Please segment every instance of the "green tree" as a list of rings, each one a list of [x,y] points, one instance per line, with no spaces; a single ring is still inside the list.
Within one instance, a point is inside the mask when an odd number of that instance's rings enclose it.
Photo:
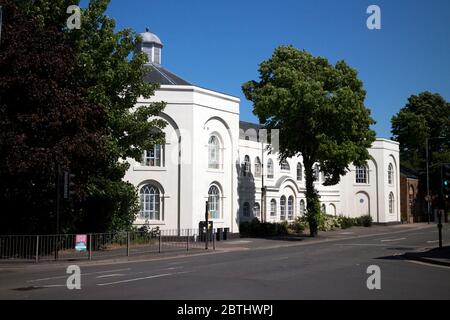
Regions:
[[[444,162],[450,162],[450,104],[439,93],[431,93],[426,91],[419,94],[410,96],[406,104],[391,120],[393,139],[400,143],[400,157],[402,165],[417,170],[420,174],[420,178],[422,182],[426,182],[426,139],[440,137],[443,139],[429,139],[429,156],[430,164],[438,164]],[[430,185],[432,193],[436,194],[439,193],[440,183],[440,166],[431,166],[430,173]],[[425,183],[421,183],[421,187],[424,192]]]
[[[66,22],[69,15],[65,12],[70,5],[79,4],[79,1],[67,0],[23,0],[17,2],[22,12],[30,19],[34,19],[42,27],[55,29],[62,34],[62,38],[73,53],[72,72],[67,75],[69,82],[83,95],[83,100],[96,106],[97,110],[105,114],[104,126],[98,129],[102,134],[104,150],[98,149],[104,155],[102,163],[91,163],[95,170],[91,170],[89,174],[81,173],[88,180],[86,184],[78,187],[83,189],[84,196],[67,214],[76,221],[67,226],[67,230],[98,231],[127,228],[131,225],[138,210],[136,190],[133,185],[122,180],[128,167],[127,158],[141,159],[144,150],[164,141],[163,129],[166,123],[162,120],[154,118],[164,109],[165,103],[149,103],[137,105],[138,98],[150,99],[158,85],[146,83],[143,78],[146,71],[146,55],[134,51],[141,40],[138,34],[129,29],[116,31],[114,20],[105,14],[109,0],[91,0],[86,8],[81,10],[81,29],[68,30]]]
[[[70,168],[77,176],[75,202],[79,202],[86,194],[85,190],[89,184],[88,177],[95,174],[96,168],[105,162],[106,147],[105,143],[106,113],[100,108],[85,99],[86,89],[75,87],[71,79],[74,71],[74,53],[64,35],[54,27],[43,25],[39,19],[25,15],[16,5],[16,0],[0,0],[4,15],[0,48],[0,199],[2,210],[2,221],[0,225],[0,233],[54,233],[56,226],[56,182],[60,171]],[[64,218],[65,225],[74,225],[79,218],[75,213]]]
[[[313,56],[305,51],[301,51],[291,46],[281,46],[275,50],[271,58],[261,63],[259,68],[260,80],[246,82],[243,87],[246,98],[254,103],[254,112],[267,129],[279,129],[279,153],[281,159],[301,154],[305,171],[307,210],[307,217],[310,228],[311,236],[317,235],[318,220],[320,216],[319,196],[314,186],[314,176],[313,167],[317,162],[325,177],[324,185],[333,185],[339,182],[341,176],[347,174],[349,163],[362,164],[369,158],[368,149],[375,139],[375,133],[369,128],[374,122],[370,115],[370,111],[364,105],[365,93],[362,82],[357,78],[357,72],[341,60],[332,66],[325,58]]]

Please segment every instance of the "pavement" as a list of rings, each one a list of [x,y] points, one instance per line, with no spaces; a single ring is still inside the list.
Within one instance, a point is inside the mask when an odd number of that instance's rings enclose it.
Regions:
[[[225,300],[234,299],[428,299],[450,299],[450,268],[449,264],[450,226],[444,225],[444,250],[437,250],[437,225],[415,224],[413,225],[375,226],[371,228],[354,227],[349,229],[322,233],[317,238],[297,237],[278,239],[248,239],[244,238],[219,242],[215,251],[167,256],[157,256],[90,262],[85,261],[48,264],[9,265],[0,267],[0,299],[76,300],[97,299],[200,299],[204,300],[215,299]],[[68,277],[66,266],[75,263],[82,269],[82,290],[68,290],[66,284]],[[368,266],[379,266],[381,273],[381,290],[369,290],[367,286],[368,276]]]

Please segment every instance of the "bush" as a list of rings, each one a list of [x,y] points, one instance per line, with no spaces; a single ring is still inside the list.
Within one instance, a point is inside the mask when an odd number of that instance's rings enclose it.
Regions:
[[[288,227],[288,229],[294,232],[299,234],[303,232],[308,226],[308,223],[306,218],[304,217],[297,217]]]
[[[355,225],[355,223],[354,219],[349,217],[343,216],[342,215],[338,217],[338,222],[341,229],[346,229],[351,227]]]
[[[373,219],[372,218],[370,215],[365,215],[358,218],[357,217],[357,222],[359,226],[370,227],[372,226]]]
[[[280,223],[272,223],[266,222],[262,223],[256,218],[250,222],[242,222],[239,226],[239,230],[241,237],[264,237],[281,236],[288,235],[288,228],[289,224],[285,221]]]

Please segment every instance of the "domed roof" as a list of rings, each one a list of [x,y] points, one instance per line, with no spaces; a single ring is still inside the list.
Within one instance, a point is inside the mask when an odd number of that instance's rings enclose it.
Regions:
[[[146,32],[140,34],[143,40],[143,43],[154,43],[163,46],[163,45],[159,37],[153,33],[148,30],[150,29],[146,28]]]

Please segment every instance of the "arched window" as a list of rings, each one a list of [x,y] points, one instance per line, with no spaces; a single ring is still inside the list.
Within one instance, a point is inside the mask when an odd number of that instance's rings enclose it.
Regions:
[[[274,172],[273,163],[272,159],[269,159],[267,163],[267,178],[273,178],[274,176]]]
[[[250,158],[247,154],[244,158],[243,169],[243,174],[244,176],[248,176],[250,174],[251,170],[251,165]]]
[[[277,207],[276,200],[274,199],[272,199],[270,203],[270,216],[272,217],[276,217],[277,215]]]
[[[155,220],[161,220],[160,207],[160,192],[158,188],[149,184],[142,187],[140,191],[140,205],[141,209],[140,212],[140,216],[142,219]]]
[[[243,215],[246,217],[250,217],[250,206],[248,202],[245,202],[243,206]]]
[[[367,166],[365,165],[361,166],[356,166],[356,183],[362,183],[366,184],[369,183],[369,171]]]
[[[321,206],[321,212],[324,214],[326,214],[326,206],[327,205],[323,204]]]
[[[320,169],[318,164],[317,164],[315,165],[314,166],[313,173],[314,177],[314,181],[319,181],[320,175]]]
[[[280,199],[280,220],[286,220],[286,197],[284,196],[283,195]]]
[[[281,170],[286,171],[290,171],[290,166],[287,160],[283,160],[280,164]]]
[[[144,151],[143,161],[143,165],[145,166],[156,167],[161,167],[162,165],[162,154],[163,149],[161,145],[158,144],[153,146],[153,148],[148,150]]]
[[[302,199],[300,202],[300,214],[304,216],[306,213],[306,208],[305,201]]]
[[[336,206],[334,204],[330,204],[329,207],[330,211],[329,209],[329,214],[336,216],[337,212],[336,211]]]
[[[288,216],[288,220],[293,220],[294,216],[294,198],[293,196],[289,196],[288,201]]]
[[[394,169],[392,163],[389,163],[388,168],[388,184],[392,185],[394,180],[393,176],[394,174]]]
[[[390,191],[389,198],[389,212],[390,214],[394,214],[395,208],[395,203],[394,194],[391,192]]]
[[[302,165],[299,161],[297,164],[297,181],[302,181],[303,173]]]
[[[255,203],[253,207],[253,215],[254,217],[259,218],[260,216],[260,207],[259,203]]]
[[[260,177],[261,175],[261,162],[259,157],[256,157],[255,160],[255,175],[256,177]]]
[[[214,135],[211,135],[208,142],[208,167],[214,169],[218,169],[220,165],[220,145],[218,137]]]
[[[213,185],[209,187],[208,196],[208,210],[211,214],[212,219],[219,219],[220,217],[220,192],[218,187],[214,185]]]

